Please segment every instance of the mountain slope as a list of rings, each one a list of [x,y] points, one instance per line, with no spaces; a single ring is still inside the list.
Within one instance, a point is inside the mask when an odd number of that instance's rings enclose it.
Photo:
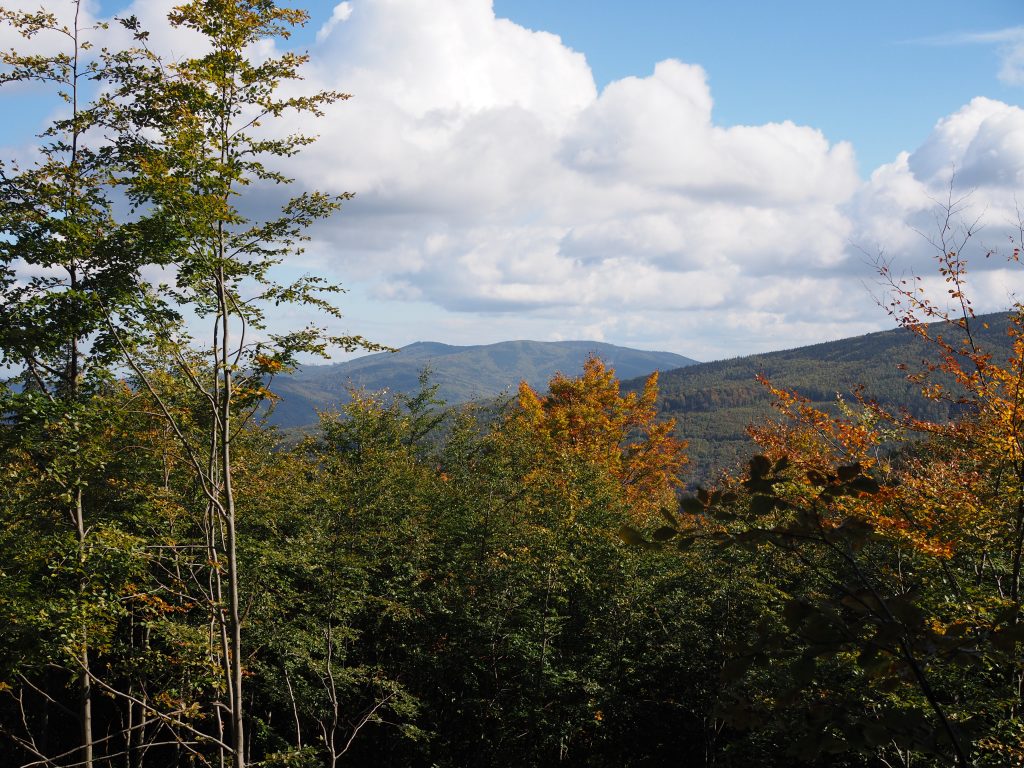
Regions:
[[[302,426],[316,421],[315,410],[333,407],[348,400],[350,390],[364,388],[371,391],[413,392],[417,390],[419,374],[425,367],[431,371],[431,381],[439,386],[439,396],[451,404],[492,397],[515,388],[524,379],[533,386],[543,388],[552,375],[559,371],[569,374],[578,374],[588,356],[595,353],[616,370],[620,379],[645,377],[655,370],[675,369],[694,364],[693,360],[673,353],[638,350],[592,341],[537,342],[533,341],[508,341],[489,345],[455,346],[432,342],[418,342],[404,347],[395,353],[378,353],[333,365],[307,366],[291,375],[275,379],[272,389],[283,399],[273,411],[271,422],[282,427]]]
[[[768,391],[755,380],[758,374],[766,375],[775,386],[795,390],[818,407],[834,411],[837,395],[851,401],[858,385],[863,386],[864,395],[892,408],[906,407],[917,417],[944,420],[954,415],[955,406],[923,399],[918,386],[906,380],[908,372],[916,372],[924,359],[938,360],[936,349],[905,329],[896,329],[794,349],[700,364],[660,374],[659,410],[662,416],[676,418],[678,435],[690,441],[690,479],[699,482],[748,458],[754,450],[745,427],[775,415]],[[1006,359],[1012,344],[1007,336],[1008,318],[1004,313],[978,317],[974,325],[980,345],[992,353],[997,361]],[[935,328],[951,340],[960,338],[962,331]],[[623,389],[639,390],[642,380],[624,382]],[[897,368],[906,363],[907,372]],[[988,330],[982,328],[983,321],[989,324]]]

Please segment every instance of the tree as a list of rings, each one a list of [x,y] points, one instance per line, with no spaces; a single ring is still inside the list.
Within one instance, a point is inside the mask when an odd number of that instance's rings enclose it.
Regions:
[[[788,660],[790,685],[777,694],[776,718],[791,716],[803,699],[811,732],[797,751],[810,760],[826,753],[866,753],[887,764],[1021,765],[1024,761],[1019,645],[1024,639],[1021,605],[1021,572],[1024,542],[1024,387],[1024,307],[1016,303],[1008,313],[1006,357],[985,349],[968,291],[966,252],[978,223],[962,224],[962,202],[951,199],[944,205],[934,246],[946,296],[930,298],[919,277],[896,278],[886,262],[878,270],[890,292],[889,313],[931,349],[933,358],[907,377],[951,419],[931,420],[908,409],[889,409],[860,395],[853,405],[840,401],[837,415],[821,410],[795,392],[769,386],[784,420],[751,428],[765,453],[752,459],[744,476],[681,501],[682,510],[702,522],[696,527],[678,520],[646,537],[634,528],[624,531],[627,540],[649,547],[672,541],[685,551],[701,540],[765,556],[773,551],[787,558],[798,577],[782,583],[789,595],[781,623],[762,626],[759,643],[735,657],[730,674],[740,675],[752,665]],[[1011,241],[1010,262],[1018,262],[1024,225]]]
[[[151,398],[178,448],[161,445],[167,493],[187,466],[199,500],[180,484],[180,502],[201,514],[187,535],[201,534],[209,574],[205,594],[185,597],[184,612],[205,604],[214,628],[207,653],[222,666],[226,708],[216,701],[210,713],[217,723],[227,710],[230,745],[221,726],[208,732],[203,715],[186,707],[182,716],[170,719],[148,696],[140,700],[100,679],[91,661],[87,621],[80,622],[77,659],[69,670],[81,684],[82,762],[93,763],[92,708],[94,685],[142,714],[181,734],[179,744],[193,750],[211,742],[245,765],[245,710],[237,482],[239,441],[268,398],[267,379],[291,366],[300,353],[322,354],[331,346],[375,348],[359,337],[331,335],[314,326],[282,333],[269,332],[263,312],[266,305],[301,304],[338,318],[339,313],[325,296],[338,289],[313,276],[283,285],[273,280],[272,268],[299,247],[306,226],[335,212],[346,197],[307,192],[287,201],[274,219],[251,220],[239,212],[240,195],[247,185],[286,186],[288,178],[264,164],[268,157],[291,157],[312,138],[302,135],[273,136],[265,125],[289,111],[316,115],[344,94],[327,92],[304,96],[280,96],[282,86],[298,79],[304,57],[288,53],[255,63],[248,58],[253,44],[273,38],[284,39],[307,15],[269,2],[195,1],[172,10],[170,24],[204,34],[210,46],[203,56],[167,63],[147,48],[147,35],[133,18],[121,21],[135,36],[136,48],[89,57],[74,1],[75,22],[65,28],[50,13],[3,13],[27,38],[50,32],[66,38],[68,51],[51,56],[4,54],[5,80],[56,83],[72,112],[43,134],[42,160],[34,169],[3,168],[0,208],[0,286],[3,290],[2,361],[21,371],[21,385],[5,393],[4,412],[18,419],[4,435],[32,448],[11,454],[8,466],[21,477],[27,460],[37,461],[69,501],[81,562],[86,561],[92,527],[86,520],[83,488],[110,457],[104,448],[87,448],[85,438],[102,437],[113,421],[102,410],[118,364],[130,368],[134,386]],[[195,572],[192,541],[154,543],[151,573]],[[145,285],[139,269],[148,263],[168,267],[171,286]],[[131,219],[114,221],[110,195],[125,194],[134,207]],[[188,333],[198,317],[211,320],[208,336],[194,344]],[[181,593],[181,585],[159,578],[153,587],[161,594]],[[79,587],[81,611],[92,597],[84,575]],[[86,84],[101,94],[93,104],[82,106]],[[42,435],[49,435],[52,450],[40,450]],[[54,483],[24,485],[41,493]],[[44,276],[24,278],[24,266]]]
[[[40,134],[37,160],[32,163],[0,162],[0,364],[16,372],[15,387],[4,390],[0,407],[12,424],[7,437],[21,440],[36,469],[56,481],[54,502],[65,507],[77,539],[80,602],[87,599],[90,575],[85,571],[95,524],[83,500],[88,476],[96,471],[97,456],[90,443],[98,422],[90,399],[110,381],[120,356],[110,328],[119,327],[126,339],[125,326],[140,322],[135,285],[141,266],[161,261],[161,242],[147,219],[116,221],[112,201],[118,162],[117,149],[101,131],[109,122],[115,105],[101,93],[116,68],[131,66],[133,52],[96,52],[88,37],[104,26],[83,26],[81,0],[70,0],[66,23],[48,11],[22,12],[0,9],[0,19],[20,33],[28,47],[38,40],[55,53],[2,52],[0,85],[29,84],[51,88],[66,110]],[[81,760],[87,767],[93,765],[92,668],[86,604],[77,607],[83,616],[75,640],[77,650],[68,672],[80,685]]]
[[[578,460],[599,466],[617,480],[626,503],[636,520],[648,522],[664,507],[673,506],[675,490],[682,485],[678,475],[686,462],[685,443],[672,436],[674,421],[656,422],[657,372],[648,377],[641,395],[632,392],[622,397],[614,370],[606,368],[600,358],[592,357],[585,362],[582,376],[574,379],[558,373],[549,383],[549,395],[541,396],[524,382],[520,384],[518,402],[520,409],[514,418],[515,424],[535,436],[539,458],[537,472],[557,473],[567,469],[567,462]]]
[[[146,292],[146,305],[171,319],[170,323],[150,328],[158,353],[172,358],[180,376],[166,381],[189,384],[203,411],[184,421],[131,346],[121,338],[119,343],[139,381],[152,396],[180,442],[205,499],[204,529],[212,570],[210,605],[220,631],[232,757],[239,768],[246,760],[242,593],[233,448],[240,426],[251,419],[268,396],[264,379],[292,365],[299,353],[324,354],[329,346],[377,348],[357,336],[333,336],[314,326],[279,334],[266,330],[265,305],[300,304],[337,318],[341,315],[325,296],[339,289],[312,275],[287,285],[275,282],[271,269],[296,250],[309,224],[333,214],[349,196],[307,192],[287,201],[276,218],[255,221],[240,212],[240,198],[248,185],[283,186],[291,180],[264,163],[269,158],[291,157],[313,139],[302,134],[274,137],[263,124],[288,112],[322,115],[322,106],[347,96],[332,91],[303,96],[280,95],[284,85],[297,80],[306,57],[288,53],[254,62],[249,58],[251,47],[264,40],[288,38],[291,28],[306,21],[306,12],[280,7],[272,1],[194,0],[172,10],[170,25],[200,33],[209,45],[207,54],[167,64],[151,55],[148,65],[123,69],[119,93],[123,113],[144,130],[122,140],[121,150],[134,161],[126,181],[129,196],[136,205],[152,207],[154,219],[176,236],[173,263],[173,305],[161,304],[153,289]],[[187,336],[179,319],[188,311],[210,320],[209,333],[194,352],[181,342]],[[145,42],[133,19],[124,23]]]

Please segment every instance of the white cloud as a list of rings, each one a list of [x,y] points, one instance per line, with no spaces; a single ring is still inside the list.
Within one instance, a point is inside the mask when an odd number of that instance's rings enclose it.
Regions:
[[[978,311],[993,311],[1005,307],[1024,289],[1024,276],[1016,265],[1007,266],[1006,256],[1012,253],[1011,237],[1019,240],[1018,194],[1024,182],[1024,109],[979,96],[956,112],[939,120],[926,140],[914,152],[901,154],[894,162],[877,169],[855,198],[850,215],[855,224],[854,239],[870,252],[883,252],[894,261],[896,268],[924,275],[933,296],[944,297],[948,286],[931,277],[935,272],[931,262],[941,251],[965,247],[961,253],[968,259],[968,285]],[[944,208],[951,206],[958,212],[947,223]],[[965,243],[964,236],[968,226],[975,232]]]
[[[715,124],[707,77],[701,67],[673,60],[660,62],[649,75],[615,81],[599,93],[585,59],[551,34],[530,31],[494,16],[488,0],[351,0],[351,14],[314,49],[313,83],[354,93],[354,99],[333,108],[319,126],[321,141],[287,167],[307,185],[357,191],[356,201],[331,225],[319,229],[316,268],[333,269],[339,277],[367,281],[381,300],[428,302],[454,313],[492,313],[511,329],[544,318],[551,335],[571,336],[600,326],[609,339],[617,328],[637,335],[644,316],[698,317],[706,328],[772,281],[821,280],[851,259],[846,247],[853,227],[843,208],[860,186],[851,145],[830,143],[817,129],[789,123],[726,127]],[[802,311],[839,312],[837,302],[864,308],[858,290],[802,291]],[[758,293],[759,310],[785,318],[795,311],[782,289]],[[609,315],[634,318],[624,325],[609,321]]]
[[[990,31],[954,34],[928,38],[917,42],[934,45],[949,46],[972,44],[997,45],[1001,63],[998,78],[1008,85],[1017,86],[1024,85],[1024,26],[1017,26]]]
[[[317,32],[316,39],[318,43],[323,42],[331,33],[337,25],[348,20],[352,12],[352,7],[350,2],[340,2],[334,8],[331,17],[321,27]]]
[[[863,332],[886,324],[863,283],[873,279],[864,254],[884,250],[900,263],[924,273],[932,249],[920,234],[933,232],[936,201],[946,199],[951,175],[990,224],[978,239],[980,247],[1002,247],[1016,214],[1013,193],[1024,180],[1024,110],[981,97],[939,121],[924,142],[861,180],[850,144],[832,143],[816,128],[787,122],[734,126],[717,124],[707,75],[699,65],[662,60],[648,75],[623,78],[598,91],[586,59],[555,36],[496,18],[490,0],[351,0],[336,5],[317,33],[304,89],[331,88],[354,94],[317,122],[292,118],[292,129],[319,131],[320,141],[283,167],[304,186],[359,195],[335,220],[317,227],[308,253],[288,267],[316,271],[358,287],[351,316],[357,329],[390,344],[428,338],[464,343],[519,337],[569,338],[599,335],[611,341],[667,348],[700,358],[790,346]],[[199,41],[168,31],[160,19],[174,0],[137,0],[132,7],[165,50],[196,51]],[[1000,261],[981,262],[975,279],[983,308],[1003,305],[1016,277]]]

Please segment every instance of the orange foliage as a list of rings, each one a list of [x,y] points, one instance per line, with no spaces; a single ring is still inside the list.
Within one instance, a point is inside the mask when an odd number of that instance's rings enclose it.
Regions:
[[[944,532],[951,542],[981,543],[985,549],[1001,541],[1018,550],[1024,537],[1024,329],[1024,306],[1014,305],[1007,330],[1013,348],[1006,360],[999,360],[982,348],[978,333],[989,326],[977,320],[966,290],[966,262],[960,253],[970,232],[957,247],[943,247],[938,256],[939,272],[947,286],[948,301],[941,304],[928,298],[917,279],[910,283],[893,279],[884,265],[879,271],[892,290],[889,312],[902,325],[933,346],[938,359],[907,378],[920,384],[925,397],[959,403],[966,418],[948,422],[930,422],[903,416],[892,419],[909,433],[928,437],[941,447],[942,455],[901,470],[902,497],[918,499],[917,508],[926,510],[936,530]],[[936,372],[950,377],[956,384],[955,390],[931,380]],[[1009,261],[1019,261],[1019,250],[1015,247]]]
[[[798,484],[813,485],[806,477],[811,470],[825,472],[843,462],[856,462],[874,471],[883,482],[883,493],[838,501],[837,515],[857,515],[882,535],[908,543],[923,553],[944,557],[969,550],[988,551],[1006,544],[1017,548],[1024,539],[1024,307],[1017,305],[1010,317],[1011,354],[1002,362],[980,347],[978,332],[985,325],[976,319],[966,292],[966,265],[956,251],[943,249],[938,260],[952,312],[927,297],[919,279],[896,280],[883,264],[879,272],[893,292],[888,312],[904,327],[932,346],[935,359],[908,375],[925,397],[958,404],[964,418],[948,421],[927,421],[862,400],[858,403],[865,418],[832,415],[814,408],[800,395],[765,384],[776,398],[775,405],[787,416],[786,423],[761,426],[749,430],[772,460],[787,455]],[[879,462],[898,440],[916,447]]]
[[[650,518],[664,506],[673,503],[675,489],[681,485],[679,474],[687,460],[685,453],[686,443],[673,436],[675,421],[656,422],[657,372],[647,378],[642,394],[630,393],[623,396],[614,372],[597,357],[592,357],[585,362],[583,374],[577,379],[558,374],[550,380],[548,396],[540,395],[523,381],[520,385],[518,401],[521,409],[516,417],[553,460],[575,458],[603,468],[616,480],[633,515],[640,520]]]
[[[257,372],[262,373],[274,374],[282,372],[284,368],[283,363],[279,360],[263,354],[258,354],[254,356],[253,362],[254,368]]]
[[[773,405],[785,415],[790,422],[801,425],[802,429],[780,428],[774,424],[752,427],[748,430],[770,457],[776,459],[791,452],[790,460],[800,463],[807,468],[824,470],[837,460],[860,463],[867,468],[874,464],[873,449],[877,447],[877,436],[867,424],[833,416],[811,406],[808,399],[792,391],[774,387],[766,377],[759,375],[757,380],[768,389],[775,399]]]
[[[948,455],[941,461],[904,457],[895,468],[889,460],[880,461],[878,456],[886,453],[883,444],[886,438],[880,427],[891,427],[894,417],[870,403],[860,402],[868,418],[861,420],[848,416],[836,416],[811,406],[807,400],[794,392],[777,388],[762,380],[776,398],[774,404],[786,417],[785,423],[773,423],[751,428],[750,433],[772,461],[786,456],[792,468],[793,482],[788,495],[797,506],[809,504],[819,494],[818,483],[840,465],[857,463],[866,470],[873,468],[887,480],[878,493],[842,496],[829,500],[828,517],[822,521],[825,525],[852,517],[864,520],[880,535],[908,544],[920,552],[943,558],[951,556],[957,545],[991,532],[983,522],[983,505],[980,499],[981,476],[958,457]]]

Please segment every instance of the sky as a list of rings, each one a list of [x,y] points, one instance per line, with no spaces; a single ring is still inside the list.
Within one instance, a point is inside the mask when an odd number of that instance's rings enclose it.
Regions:
[[[336,219],[315,228],[307,252],[288,261],[284,273],[319,273],[346,285],[344,330],[398,347],[422,339],[465,345],[513,339],[593,339],[709,360],[797,346],[890,327],[873,265],[881,256],[899,272],[919,273],[941,295],[933,264],[937,206],[954,196],[966,221],[981,223],[969,246],[971,291],[979,311],[1004,309],[1024,288],[1019,268],[1005,259],[1020,228],[1016,200],[1024,198],[1024,7],[1017,0],[861,2],[609,2],[598,0],[353,0],[306,3],[312,21],[286,45],[311,53],[305,87],[341,89],[354,97],[332,107],[315,128],[321,140],[286,166],[298,188],[357,193]],[[0,153],[22,156],[55,107],[38,93],[0,90]],[[163,18],[172,0],[94,0],[87,9],[96,19],[135,12],[164,52],[188,56],[197,43],[170,30]],[[283,326],[311,319],[298,311],[274,319]],[[64,13],[66,0],[46,0],[46,6]],[[286,118],[281,130],[311,127]],[[0,46],[12,45],[10,33],[0,31]]]

